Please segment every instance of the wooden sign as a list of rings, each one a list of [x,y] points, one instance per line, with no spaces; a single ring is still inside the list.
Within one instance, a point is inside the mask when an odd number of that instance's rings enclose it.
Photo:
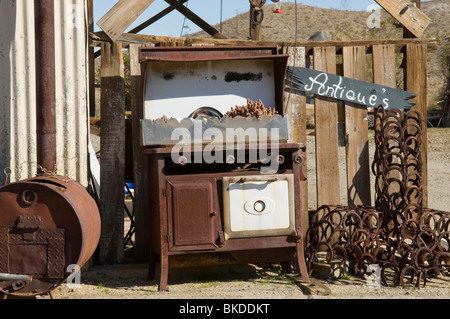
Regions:
[[[404,26],[408,30],[415,36],[419,38],[431,22],[431,19],[413,3],[408,0],[375,0],[380,6],[384,8],[387,12]]]
[[[121,0],[113,6],[98,22],[97,24],[105,33],[112,41],[116,41],[129,26],[155,1],[153,0]]]
[[[370,107],[377,107],[381,105],[386,109],[396,108],[401,109],[410,108],[416,104],[412,101],[409,101],[417,95],[406,91],[395,89],[389,87],[367,82],[357,80],[341,76],[300,67],[288,67],[287,71],[286,82],[295,90],[353,103]]]

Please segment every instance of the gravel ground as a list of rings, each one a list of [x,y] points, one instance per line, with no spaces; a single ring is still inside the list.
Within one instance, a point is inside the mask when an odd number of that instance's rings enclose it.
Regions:
[[[337,280],[323,280],[313,279],[322,287],[321,294],[311,293],[289,276],[283,273],[278,265],[241,265],[209,267],[207,272],[197,269],[170,269],[169,274],[169,281],[168,290],[163,292],[157,292],[157,281],[146,281],[147,269],[147,264],[124,264],[111,266],[97,266],[88,272],[83,274],[81,288],[72,288],[65,284],[55,289],[55,297],[60,299],[205,299],[298,299],[450,299],[450,277],[434,278],[428,281],[425,288],[408,287],[404,288],[382,286],[378,288],[369,287],[365,278],[347,275]]]
[[[319,290],[308,290],[291,277],[283,273],[279,265],[240,265],[190,269],[170,269],[169,275],[168,291],[157,292],[157,281],[146,281],[147,264],[131,264],[95,266],[88,271],[83,271],[81,277],[81,286],[76,288],[63,284],[54,291],[56,299],[218,299],[222,300],[231,299],[330,299],[450,299],[450,277],[434,278],[428,281],[425,288],[408,287],[404,288],[383,286],[379,288],[369,287],[365,278],[346,274],[338,280],[316,280]],[[444,210],[450,210],[449,182],[450,178],[450,165],[448,161],[450,152],[450,129],[429,129],[428,134],[429,152],[428,156],[429,178],[429,208]],[[308,166],[310,185],[314,184],[314,137],[308,136]],[[315,198],[314,187],[310,187],[310,199]],[[341,147],[341,156],[345,156],[345,150]],[[314,208],[314,202],[310,200],[310,209]],[[373,156],[373,143],[369,153]],[[341,161],[343,167],[346,161]],[[41,296],[45,299],[49,296]]]

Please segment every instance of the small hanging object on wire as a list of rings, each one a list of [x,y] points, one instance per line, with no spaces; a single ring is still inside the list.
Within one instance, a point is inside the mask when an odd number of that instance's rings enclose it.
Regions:
[[[270,0],[275,3],[276,7],[276,10],[272,11],[275,13],[284,13],[281,9],[281,1],[283,0]]]

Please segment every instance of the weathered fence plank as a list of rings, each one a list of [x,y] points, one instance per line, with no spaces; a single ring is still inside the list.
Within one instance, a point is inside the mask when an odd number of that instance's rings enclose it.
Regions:
[[[102,221],[102,229],[99,247],[99,261],[104,264],[122,263],[123,255],[124,225],[124,192],[125,170],[125,91],[122,47],[121,43],[106,43],[102,45],[101,76],[101,142],[100,151],[101,155],[100,182],[100,210]]]
[[[346,153],[347,192],[347,200],[349,206],[360,205],[371,205],[369,158],[368,131],[368,115],[367,108],[353,103],[345,103],[345,110]],[[343,66],[344,76],[362,81],[366,81],[366,51],[364,46],[356,46],[354,47],[345,47],[343,50]]]
[[[374,83],[391,87],[396,88],[396,74],[397,70],[396,65],[396,57],[395,46],[391,45],[373,45],[373,54],[372,58],[373,64],[373,71]],[[400,178],[401,176],[400,172],[396,171],[390,173],[390,176],[396,178]],[[377,181],[379,183],[376,187],[383,189],[382,178]],[[391,190],[391,187],[396,187],[395,183],[391,183],[390,187],[389,192],[395,192],[399,190]]]
[[[426,45],[416,44],[408,44],[406,48],[405,85],[405,89],[418,95],[415,99],[416,104],[412,109],[417,110],[422,116],[422,160],[423,164],[422,168],[423,206],[428,208],[428,166],[427,149],[428,145],[427,138],[427,49]]]
[[[284,112],[288,115],[289,125],[289,141],[295,143],[302,143],[306,144],[306,116],[307,118],[306,109],[306,96],[304,93],[294,94],[288,90],[285,94],[285,103]],[[305,235],[308,224],[309,226],[308,211],[308,181],[306,180],[300,182],[300,193],[302,212],[302,222],[304,234]],[[306,51],[304,47],[292,47],[286,48],[285,53],[289,54],[288,65],[304,67],[306,63],[305,56]],[[305,159],[303,166],[303,173],[306,178],[307,176],[307,162]],[[300,151],[300,155],[306,159],[306,151]]]
[[[337,102],[328,98],[321,97],[316,95],[315,102],[315,132],[316,136],[315,145],[316,149],[317,201],[317,206],[326,205],[340,204],[339,174],[338,137],[337,115],[338,117]],[[314,59],[314,69],[320,71],[336,74],[336,47],[317,47],[313,49]]]
[[[396,63],[395,65],[396,58],[395,45],[374,45],[372,49],[373,71],[374,83],[381,85],[388,86],[396,89]]]

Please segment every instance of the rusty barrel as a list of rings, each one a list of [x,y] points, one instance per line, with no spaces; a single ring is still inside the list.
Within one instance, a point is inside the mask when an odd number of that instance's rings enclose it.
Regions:
[[[0,281],[0,293],[7,295],[26,296],[32,296],[49,293],[67,279],[73,271],[82,267],[93,255],[100,239],[101,223],[99,211],[96,203],[84,187],[75,181],[63,176],[39,176],[0,187],[0,272],[6,280]],[[24,277],[32,280],[17,280]]]

